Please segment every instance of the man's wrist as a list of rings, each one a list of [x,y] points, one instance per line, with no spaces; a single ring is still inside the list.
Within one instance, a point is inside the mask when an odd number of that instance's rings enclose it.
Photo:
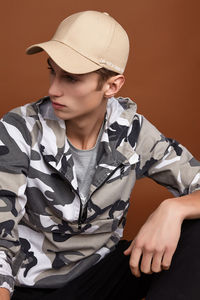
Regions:
[[[0,286],[0,300],[10,300],[10,293],[8,289],[4,288],[1,288]]]
[[[172,208],[172,210],[176,215],[182,221],[185,219],[191,219],[200,218],[200,191],[196,191],[192,193],[187,195],[175,198],[170,198],[163,201],[163,204]]]
[[[177,221],[178,220],[182,223],[185,218],[186,220],[187,215],[187,211],[186,208],[182,202],[181,203],[180,197],[176,198],[171,198],[164,200],[161,204],[164,208],[165,210],[169,210],[171,214],[172,213],[175,217]]]

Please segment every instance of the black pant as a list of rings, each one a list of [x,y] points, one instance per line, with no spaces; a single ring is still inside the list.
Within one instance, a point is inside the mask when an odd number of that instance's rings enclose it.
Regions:
[[[170,269],[162,272],[149,275],[143,274],[139,279],[132,275],[129,266],[129,258],[123,254],[123,251],[128,248],[130,242],[124,240],[119,243],[115,251],[112,252],[101,261],[83,274],[62,288],[56,290],[48,289],[16,288],[11,300],[53,300],[57,299],[62,300],[90,300],[123,299],[142,299],[144,296],[146,300],[196,300],[200,299],[200,219],[197,220],[186,220],[183,222],[181,235],[178,246],[173,257]]]

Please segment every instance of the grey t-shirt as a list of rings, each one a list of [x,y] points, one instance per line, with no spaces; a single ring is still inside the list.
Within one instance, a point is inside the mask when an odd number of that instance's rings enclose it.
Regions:
[[[99,145],[103,131],[103,125],[98,136],[97,141],[95,145],[92,149],[86,150],[82,150],[78,149],[71,144],[69,140],[68,140],[72,153],[73,159],[74,161],[78,184],[80,197],[82,202],[83,206],[85,205],[89,197],[89,192],[91,183],[95,172],[97,153]]]

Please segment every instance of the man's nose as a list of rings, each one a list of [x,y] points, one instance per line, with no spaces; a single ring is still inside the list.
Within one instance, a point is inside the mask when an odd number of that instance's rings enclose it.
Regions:
[[[58,78],[55,77],[51,80],[49,90],[48,92],[50,97],[61,97],[63,94],[61,86]]]

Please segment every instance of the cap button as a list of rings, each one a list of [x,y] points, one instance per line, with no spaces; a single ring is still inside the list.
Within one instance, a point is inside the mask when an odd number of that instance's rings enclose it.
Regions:
[[[109,16],[110,15],[106,12],[104,12],[102,13]]]

